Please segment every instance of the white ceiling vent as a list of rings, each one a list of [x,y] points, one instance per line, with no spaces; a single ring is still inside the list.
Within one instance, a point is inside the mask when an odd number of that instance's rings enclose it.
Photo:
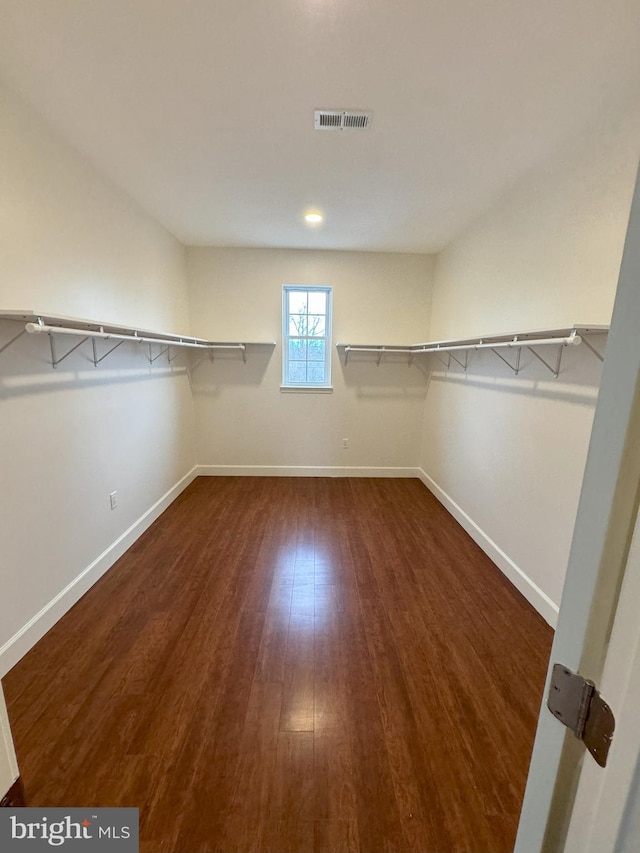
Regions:
[[[315,110],[314,115],[314,125],[316,130],[351,130],[366,129],[370,126],[372,118],[372,112],[351,110]]]

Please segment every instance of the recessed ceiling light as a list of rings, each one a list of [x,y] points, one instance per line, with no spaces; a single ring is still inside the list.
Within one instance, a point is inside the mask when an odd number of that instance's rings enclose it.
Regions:
[[[316,212],[310,212],[305,214],[304,218],[307,223],[313,225],[317,225],[323,221],[323,217],[320,213]]]

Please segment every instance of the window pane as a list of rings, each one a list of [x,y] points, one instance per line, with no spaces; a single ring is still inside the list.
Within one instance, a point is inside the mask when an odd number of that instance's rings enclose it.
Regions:
[[[289,335],[294,336],[306,336],[308,327],[308,318],[306,314],[292,316],[294,315],[289,315]]]
[[[326,314],[326,300],[327,296],[326,292],[310,292],[308,295],[308,312],[312,314]]]
[[[289,302],[288,309],[290,314],[307,313],[307,291],[289,291]]]
[[[308,315],[308,326],[306,334],[309,336],[325,336],[325,316],[321,315]]]
[[[309,363],[307,370],[307,381],[321,384],[325,382],[325,369],[324,364]]]
[[[294,339],[289,339],[289,361],[305,361],[307,357],[307,342],[305,341]],[[316,344],[315,340],[312,344]]]
[[[307,356],[310,361],[317,361],[324,362],[325,356],[325,339],[320,340],[309,340],[307,348],[308,356]]]
[[[308,289],[303,285],[294,285],[283,288],[283,385],[306,387],[331,385],[331,374],[329,340],[331,333],[331,288]]]
[[[292,383],[306,383],[306,362],[290,362],[288,370],[288,380]]]

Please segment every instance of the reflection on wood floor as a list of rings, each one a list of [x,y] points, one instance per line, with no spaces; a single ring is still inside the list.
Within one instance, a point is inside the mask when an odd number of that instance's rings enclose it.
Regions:
[[[417,479],[223,478],[198,478],[167,511],[7,676],[4,684],[29,806],[136,806],[140,808],[141,851],[148,853],[364,851],[508,853],[514,841],[553,632]]]

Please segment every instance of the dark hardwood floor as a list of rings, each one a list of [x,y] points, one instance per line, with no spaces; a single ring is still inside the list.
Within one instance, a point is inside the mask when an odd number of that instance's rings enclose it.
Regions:
[[[136,806],[140,808],[141,850],[147,853],[326,852],[507,853],[513,846],[553,632],[418,480],[373,479],[201,478],[195,481],[152,527],[7,676],[4,682],[28,806]]]

